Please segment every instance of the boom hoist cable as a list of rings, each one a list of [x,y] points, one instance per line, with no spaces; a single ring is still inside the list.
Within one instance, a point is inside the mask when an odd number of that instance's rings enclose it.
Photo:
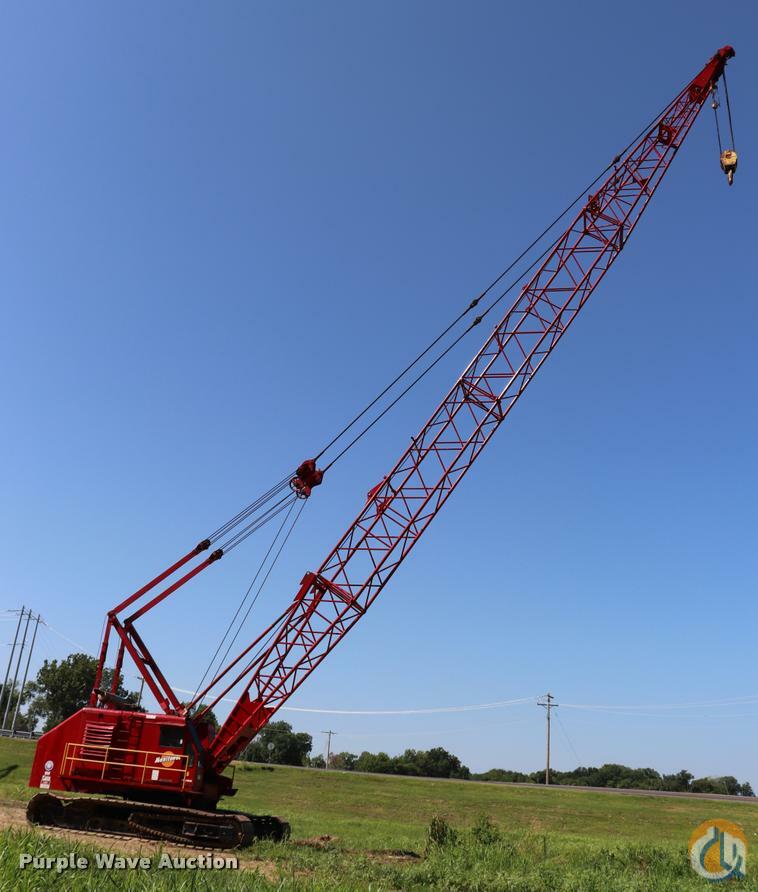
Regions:
[[[290,483],[290,488],[302,499],[307,499],[313,487],[321,482],[325,473],[352,448],[445,357],[470,333],[555,246],[557,239],[552,242],[525,268],[513,280],[469,325],[413,378],[409,384],[397,395],[340,450],[321,471],[316,471],[316,465],[321,457],[334,446],[426,356],[471,313],[479,304],[545,237],[621,158],[628,148],[643,133],[644,129],[574,198],[530,244],[409,363],[326,444],[313,459],[301,465]],[[200,688],[242,609],[275,542],[275,537],[233,616],[195,692]],[[299,485],[305,473],[321,475],[307,487]],[[234,638],[238,636],[254,605],[254,600],[241,620]],[[264,524],[256,522],[245,538]],[[260,586],[255,597],[260,595]],[[299,519],[299,512],[293,524]]]
[[[543,252],[478,316],[432,361],[366,425],[353,438],[329,463],[322,471],[316,471],[322,477],[337,461],[351,449],[446,356],[457,346],[460,341],[482,321],[488,314],[512,289],[554,246],[554,241]],[[439,341],[443,339],[472,308],[476,306],[484,295],[508,273],[507,269],[476,299],[415,359],[336,436],[330,442],[315,458],[308,463],[308,469],[315,468],[315,464],[327,449],[339,441],[344,434],[405,376]],[[243,607],[282,529],[280,527],[237,608],[212,657],[195,691],[195,696],[201,687]],[[219,664],[228,656],[231,646],[240,633],[271,572],[272,565],[239,623],[233,638]],[[568,210],[568,207],[514,262],[510,268],[531,249]],[[302,512],[301,507],[277,554],[277,559]],[[304,505],[308,495],[300,491],[299,495]],[[261,524],[245,534],[243,538],[260,528]],[[298,469],[298,475],[302,473],[304,466]],[[236,537],[236,545],[243,539]],[[291,512],[291,506],[284,523]]]
[[[547,235],[590,191],[612,169],[617,170],[620,162],[646,131],[650,129],[665,111],[665,106],[636,134],[614,158],[552,221],[464,310],[385,387],[350,420],[317,454],[313,460],[317,462],[352,429],[357,422],[362,418],[463,320]],[[557,238],[528,266],[515,276],[513,280],[479,316],[475,317],[465,330],[417,375],[405,389],[352,439],[324,468],[324,473],[355,444],[446,355],[516,286],[557,243]]]
[[[189,553],[113,610],[106,621],[100,662],[90,703],[109,697],[100,690],[104,657],[111,628],[122,634],[114,616],[141,597],[193,558],[217,544],[209,557],[127,619],[127,632],[134,637],[133,622],[207,567],[235,548],[281,513],[291,508],[294,500],[307,500],[315,487],[321,484],[325,472],[352,448],[452,350],[544,257],[555,245],[555,240],[513,280],[466,328],[417,374],[415,378],[331,460],[323,471],[317,467],[318,460],[341,439],[471,313],[480,303],[545,237],[622,156],[622,152],[553,219],[551,223],[398,374],[320,450],[316,457],[302,462],[295,472],[284,477],[204,539]],[[203,677],[203,681],[224,644],[250,593],[249,587],[236,610]],[[116,662],[117,669],[121,666],[126,645],[122,644]],[[161,705],[171,702],[163,693],[156,696]],[[111,687],[110,697],[116,696],[115,680]],[[294,522],[301,516],[299,511]],[[259,567],[252,584],[260,571]]]
[[[697,104],[698,110],[709,93],[713,91],[728,56],[726,47],[709,64],[694,81],[688,83],[678,94],[677,105],[668,104],[536,238],[409,363],[312,458],[301,463],[294,473],[282,478],[261,496],[220,527],[177,562],[110,612],[106,626],[96,688],[99,687],[109,630],[114,628],[121,640],[116,666],[119,670],[125,651],[142,664],[147,650],[134,628],[134,622],[211,564],[218,560],[284,511],[288,518],[295,499],[307,500],[315,487],[321,484],[324,474],[373,427],[476,326],[486,317],[517,284],[538,267],[565,250],[560,246],[566,235],[560,236],[549,245],[471,320],[467,319],[482,302],[546,236],[555,225],[580,202],[585,203],[580,215],[598,216],[604,226],[600,195],[624,182],[631,164],[638,163],[635,155],[653,128],[658,128],[658,142],[665,146],[674,143],[677,133],[667,116],[680,115]],[[212,547],[216,546],[211,554],[121,622],[118,615],[193,558]],[[145,679],[161,706],[170,711],[182,710],[164,678]],[[370,501],[387,507],[395,498],[398,490],[386,478],[369,492]],[[427,360],[409,383],[371,418],[366,417],[404,379],[425,359]],[[479,393],[477,384],[470,384],[466,394],[467,402],[488,402],[488,391]],[[352,437],[329,461],[323,470],[317,464],[352,431]],[[249,588],[218,648],[212,664],[241,613]],[[633,227],[623,222],[616,236],[620,250]],[[633,188],[642,189],[646,204],[652,193],[639,181]],[[610,176],[594,195],[592,191],[610,171]],[[733,139],[730,102],[727,95],[730,130]],[[355,432],[354,427],[363,420],[364,424]],[[456,334],[456,329],[465,324],[463,330]],[[727,174],[732,180],[733,168]],[[444,343],[453,334],[452,342]],[[717,78],[711,73],[718,70]]]
[[[319,568],[304,575],[291,603],[279,619],[246,648],[197,698],[215,692],[201,716],[239,684],[242,690],[209,749],[216,770],[227,764],[294,692],[367,611],[499,427],[624,248],[733,52],[724,46],[615,163],[609,175],[586,199],[574,220],[549,251],[496,328],[386,476],[370,491],[363,508]],[[497,492],[504,485],[498,476]]]
[[[317,462],[333,447],[373,408],[470,314],[514,269],[587,194],[611,168],[615,169],[630,148],[661,114],[658,114],[636,134],[606,167],[532,240],[506,268],[500,273],[425,347],[320,450],[313,459],[306,460],[292,473],[288,474],[199,543],[195,550],[197,554],[217,543],[225,536],[230,535],[214,553],[216,561],[265,525],[291,503],[284,496],[288,488],[296,498],[309,498],[313,488],[321,483],[324,472],[316,468]],[[475,317],[464,331],[463,336],[477,325],[556,244],[556,239],[530,265],[520,271],[512,281],[479,316]],[[413,388],[461,339],[463,335],[459,336],[429,363],[391,404],[382,410],[381,417]],[[375,425],[380,418],[375,418],[360,430],[359,434],[330,461],[326,468],[331,467]],[[274,507],[269,504],[278,498]]]
[[[195,696],[216,662],[218,663],[215,672],[219,671],[250,614],[295,527],[306,504],[306,500],[301,500],[300,507],[286,532],[284,531],[288,524],[297,500],[292,499],[287,512],[257,568],[253,577],[247,588],[228,625],[195,690]],[[244,614],[240,617],[243,609],[266,565],[273,552],[273,558]],[[237,628],[227,645],[225,652],[217,661],[222,648],[231,634],[236,623]],[[275,549],[283,533],[283,537],[279,547]]]

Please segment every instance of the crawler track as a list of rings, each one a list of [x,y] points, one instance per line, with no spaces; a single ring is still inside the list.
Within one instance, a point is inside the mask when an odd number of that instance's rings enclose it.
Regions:
[[[234,849],[247,847],[256,839],[284,840],[290,836],[289,823],[277,817],[224,811],[209,811],[110,798],[70,798],[41,793],[31,799],[27,808],[27,819],[34,824],[59,828],[77,832],[98,833],[108,836],[152,839],[197,848]]]

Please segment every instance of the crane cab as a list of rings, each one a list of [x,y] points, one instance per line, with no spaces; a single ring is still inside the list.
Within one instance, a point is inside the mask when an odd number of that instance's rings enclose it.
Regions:
[[[231,780],[222,776],[206,778],[203,754],[213,734],[213,727],[207,722],[195,722],[183,716],[154,714],[137,711],[85,707],[42,736],[38,742],[29,785],[45,790],[106,794],[174,803],[215,803],[221,795],[232,795]]]

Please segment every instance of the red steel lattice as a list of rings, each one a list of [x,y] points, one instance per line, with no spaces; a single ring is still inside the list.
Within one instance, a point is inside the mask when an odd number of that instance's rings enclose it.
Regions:
[[[622,159],[586,203],[455,384],[380,485],[370,492],[368,501],[316,573],[308,573],[288,610],[238,657],[197,697],[196,703],[235,667],[241,667],[212,703],[246,678],[244,692],[210,746],[215,766],[227,764],[299,686],[368,609],[495,432],[625,246],[732,52],[727,46],[718,52]]]

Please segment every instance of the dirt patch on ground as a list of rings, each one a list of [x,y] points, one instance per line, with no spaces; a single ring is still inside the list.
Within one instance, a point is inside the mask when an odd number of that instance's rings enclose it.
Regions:
[[[25,814],[26,803],[16,803],[5,801],[0,802],[0,829],[6,829],[10,827],[28,827]]]
[[[362,854],[371,860],[386,864],[390,864],[414,862],[421,860],[421,855],[415,852],[403,850],[374,850]]]
[[[321,836],[303,839],[293,840],[289,841],[291,845],[300,846],[318,849],[325,849],[330,847],[338,841],[338,837],[325,835]]]

